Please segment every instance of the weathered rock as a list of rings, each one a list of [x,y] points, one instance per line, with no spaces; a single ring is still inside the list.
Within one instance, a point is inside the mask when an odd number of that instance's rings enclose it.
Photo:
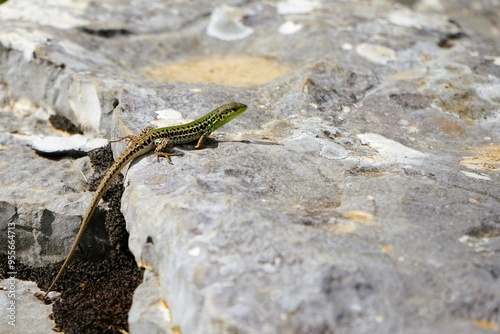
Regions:
[[[0,305],[3,311],[3,318],[0,324],[0,332],[5,333],[50,333],[54,323],[48,319],[51,312],[51,306],[42,304],[34,295],[41,292],[34,282],[19,281],[14,278],[0,280],[0,286],[2,289],[2,293],[0,293]]]
[[[112,138],[138,132],[147,125],[165,126],[164,114],[178,113],[192,120],[225,102],[236,101],[250,105],[246,113],[218,131],[204,150],[192,150],[192,145],[183,145],[184,157],[173,157],[173,167],[149,154],[135,162],[128,170],[122,208],[130,235],[129,245],[139,265],[146,267],[144,286],[137,289],[129,319],[131,333],[181,331],[185,333],[435,333],[450,332],[465,333],[498,330],[500,323],[500,121],[500,70],[498,30],[487,17],[495,15],[495,2],[455,2],[451,4],[437,1],[363,2],[280,1],[276,3],[232,3],[238,9],[233,16],[205,1],[181,3],[149,2],[124,6],[117,0],[95,2],[75,1],[72,14],[57,6],[30,5],[39,8],[42,15],[22,16],[23,1],[9,2],[0,8],[0,36],[0,75],[2,99],[2,166],[1,229],[6,218],[23,228],[18,256],[28,263],[45,263],[63,258],[69,246],[68,233],[61,234],[69,220],[74,231],[91,195],[82,191],[81,178],[66,171],[71,164],[66,158],[56,162],[35,156],[21,136],[52,135],[54,131],[41,125],[49,112],[66,116],[87,133]],[[23,224],[21,212],[51,213],[50,234],[43,224]],[[43,245],[63,245],[57,255],[39,250]],[[46,19],[47,14],[66,13],[61,24]],[[31,190],[44,188],[43,198],[32,199]],[[229,43],[235,27],[247,32]],[[114,144],[115,156],[123,150],[125,143]],[[210,20],[220,23],[207,32]]]

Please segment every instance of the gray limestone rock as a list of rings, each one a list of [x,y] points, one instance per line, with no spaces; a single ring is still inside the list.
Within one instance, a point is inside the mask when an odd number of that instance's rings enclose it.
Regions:
[[[184,120],[196,118],[230,100],[248,104],[248,111],[216,132],[203,150],[194,150],[192,144],[180,147],[185,156],[173,158],[173,166],[150,155],[139,158],[127,170],[122,207],[130,237],[129,244],[139,266],[145,267],[145,282],[136,290],[129,318],[130,333],[445,333],[491,332],[500,329],[500,54],[497,1],[399,1],[355,2],[317,0],[262,2],[231,1],[235,14],[206,1],[149,1],[125,5],[118,1],[71,1],[71,7],[34,1],[26,14],[21,0],[0,5],[0,155],[1,161],[0,240],[5,240],[7,223],[15,221],[19,231],[18,257],[25,263],[42,265],[64,258],[89,200],[79,169],[88,174],[86,160],[49,160],[39,157],[26,144],[36,136],[64,136],[44,124],[50,113],[65,116],[90,135],[110,139],[138,133],[146,126],[166,126],[168,118],[181,115]],[[115,158],[124,150],[125,142],[113,145]],[[51,15],[62,15],[61,23],[46,19]],[[236,27],[246,32],[231,40]],[[215,31],[206,29],[213,21],[218,22]]]

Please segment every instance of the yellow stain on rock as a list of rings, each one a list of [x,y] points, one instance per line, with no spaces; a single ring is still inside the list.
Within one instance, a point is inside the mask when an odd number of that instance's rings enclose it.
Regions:
[[[496,171],[500,170],[500,144],[492,145],[480,147],[472,147],[468,149],[474,155],[464,157],[460,162],[460,164],[470,169],[477,170],[492,170]]]
[[[214,83],[219,85],[237,87],[250,87],[263,85],[275,80],[284,75],[292,71],[291,67],[282,64],[271,58],[265,57],[233,56],[225,56],[215,57],[211,57],[197,58],[181,62],[165,64],[154,68],[150,67],[146,69],[148,75],[156,80],[189,83]]]
[[[374,222],[374,215],[366,211],[360,210],[352,210],[347,212],[346,217],[358,223],[369,224],[375,223]]]

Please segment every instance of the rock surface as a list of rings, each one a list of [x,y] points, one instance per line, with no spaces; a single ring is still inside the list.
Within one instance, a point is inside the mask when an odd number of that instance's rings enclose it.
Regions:
[[[50,333],[54,324],[48,318],[51,312],[51,306],[42,304],[34,295],[41,292],[34,282],[27,282],[9,278],[0,281],[0,286],[2,290],[0,294],[0,306],[2,310],[2,321],[0,324],[0,333]]]
[[[67,157],[55,161],[37,155],[25,145],[36,136],[65,136],[45,124],[50,114],[66,116],[89,135],[111,139],[138,132],[147,125],[166,126],[171,115],[182,115],[185,120],[196,118],[229,100],[248,104],[250,110],[219,130],[203,150],[192,150],[193,145],[181,146],[185,157],[174,157],[172,166],[147,154],[128,168],[122,208],[130,235],[129,244],[138,264],[146,268],[144,285],[137,289],[129,319],[130,333],[154,332],[213,333],[462,333],[499,331],[500,323],[500,56],[498,1],[349,1],[292,0],[272,2],[231,2],[232,7],[218,7],[207,1],[147,2],[128,4],[115,0],[59,3],[19,0],[0,5],[0,131],[1,185],[0,238],[6,239],[7,221],[18,225],[17,257],[26,264],[41,265],[64,259],[91,194],[83,191],[83,180],[78,169],[89,172],[85,158],[76,159],[76,167]],[[116,157],[126,144],[113,145]]]

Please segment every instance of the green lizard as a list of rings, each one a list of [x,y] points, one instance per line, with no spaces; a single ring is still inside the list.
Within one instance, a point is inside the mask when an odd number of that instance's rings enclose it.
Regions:
[[[149,127],[143,130],[139,136],[128,136],[123,138],[129,139],[131,143],[113,164],[103,178],[93,196],[82,222],[74,242],[59,271],[46,292],[43,296],[45,300],[47,295],[54,286],[69,263],[72,256],[81,239],[86,228],[100,200],[103,196],[114,179],[127,164],[134,159],[154,149],[157,161],[162,157],[166,158],[169,163],[172,164],[170,157],[180,153],[170,152],[171,148],[176,145],[197,141],[195,149],[201,148],[206,138],[214,131],[234,118],[246,111],[247,106],[240,103],[233,102],[221,106],[215,109],[206,115],[192,122],[182,125],[154,129]]]

